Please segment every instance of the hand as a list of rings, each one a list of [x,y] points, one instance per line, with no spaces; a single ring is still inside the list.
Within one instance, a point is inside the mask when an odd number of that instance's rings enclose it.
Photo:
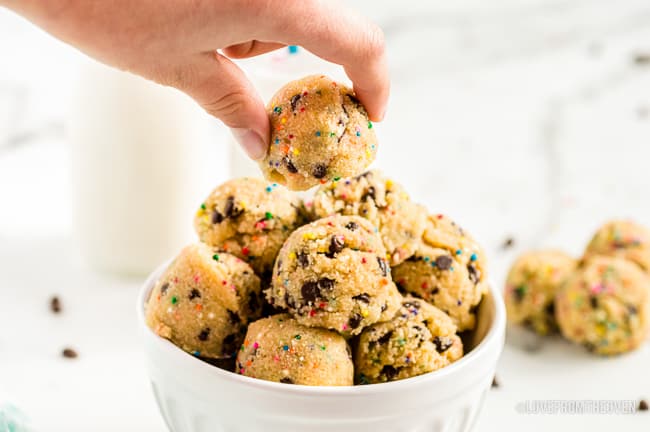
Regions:
[[[366,107],[372,121],[382,120],[389,92],[389,82],[385,56],[383,34],[379,28],[333,0],[129,0],[0,0],[5,5],[28,18],[55,36],[77,47],[89,55],[105,63],[135,73],[164,85],[173,86],[193,97],[206,111],[221,120],[232,129],[235,136],[252,159],[260,159],[266,152],[270,135],[269,124],[263,102],[245,75],[230,59],[251,57],[291,44],[299,45],[328,61],[343,65],[358,97]]]

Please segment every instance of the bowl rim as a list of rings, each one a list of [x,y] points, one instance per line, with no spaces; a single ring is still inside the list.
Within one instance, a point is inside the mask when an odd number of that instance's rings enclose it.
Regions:
[[[417,376],[390,382],[364,385],[342,386],[312,386],[296,384],[288,385],[242,375],[216,367],[179,348],[170,341],[157,335],[146,323],[145,314],[145,305],[150,293],[158,279],[172,260],[168,260],[157,268],[147,277],[138,294],[136,307],[138,324],[144,338],[150,339],[158,348],[179,361],[185,362],[199,373],[213,375],[218,379],[225,380],[255,389],[261,389],[269,391],[279,391],[307,396],[358,396],[396,391],[420,385],[427,381],[439,381],[463,368],[467,368],[477,363],[494,344],[500,344],[499,355],[504,341],[499,342],[498,337],[505,338],[506,313],[501,292],[494,283],[488,283],[488,291],[493,296],[494,318],[485,336],[471,352],[444,368]]]

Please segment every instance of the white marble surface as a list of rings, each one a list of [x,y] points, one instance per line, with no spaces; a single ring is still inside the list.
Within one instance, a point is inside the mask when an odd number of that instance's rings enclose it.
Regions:
[[[578,255],[593,229],[610,217],[632,217],[650,226],[650,62],[634,62],[638,54],[650,55],[650,2],[630,0],[624,2],[539,0],[483,2],[467,0],[460,2],[411,2],[399,9],[390,2],[354,2],[386,28],[394,88],[386,122],[377,126],[382,145],[376,165],[400,180],[414,196],[432,209],[452,215],[479,238],[488,250],[494,280],[499,284],[516,253],[532,247],[556,246]],[[112,278],[88,271],[73,241],[65,128],[65,106],[78,54],[6,11],[0,9],[0,299],[0,396],[21,407],[41,431],[160,431],[163,427],[148,387],[135,328],[134,299],[139,281]],[[533,416],[516,413],[515,406],[526,399],[650,399],[650,349],[647,345],[633,354],[611,359],[594,358],[560,340],[540,341],[510,336],[497,374],[502,387],[491,392],[476,430],[497,430],[649,430],[650,415]],[[47,302],[51,294],[60,294],[66,311],[58,317],[48,313]],[[60,350],[69,344],[81,355],[74,362],[60,358]],[[500,246],[507,237],[515,238],[515,246],[505,251]]]

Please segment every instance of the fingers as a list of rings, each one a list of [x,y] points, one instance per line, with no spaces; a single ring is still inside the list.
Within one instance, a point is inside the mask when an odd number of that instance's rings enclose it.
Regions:
[[[222,50],[225,55],[231,58],[240,59],[252,57],[267,53],[276,50],[285,46],[284,44],[271,42],[263,42],[255,40],[238,44],[227,47]]]
[[[250,82],[239,68],[227,58],[215,52],[201,54],[195,57],[192,62],[183,66],[180,72],[181,78],[178,87],[192,97],[210,114],[216,117],[231,128],[232,134],[250,157],[255,160],[261,159],[266,154],[270,133],[269,121],[263,103]]]
[[[353,83],[355,92],[368,111],[371,120],[378,121],[383,118],[390,90],[389,75],[387,65],[383,32],[379,27],[362,17],[346,9],[337,1],[313,1],[283,2],[282,7],[278,7],[274,17],[274,25],[268,28],[262,39],[277,41],[287,44],[296,44],[329,61],[342,65]]]

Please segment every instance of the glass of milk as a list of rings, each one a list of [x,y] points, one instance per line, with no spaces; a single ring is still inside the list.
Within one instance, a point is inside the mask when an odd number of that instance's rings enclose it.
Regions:
[[[82,67],[72,100],[68,126],[71,149],[71,162],[74,193],[74,227],[84,255],[93,267],[113,273],[141,275],[149,272],[164,260],[176,254],[185,244],[196,240],[192,226],[194,212],[213,187],[228,178],[228,148],[225,128],[219,129],[217,120],[209,116],[191,99],[177,90],[161,86],[131,74],[113,69],[89,60]]]

